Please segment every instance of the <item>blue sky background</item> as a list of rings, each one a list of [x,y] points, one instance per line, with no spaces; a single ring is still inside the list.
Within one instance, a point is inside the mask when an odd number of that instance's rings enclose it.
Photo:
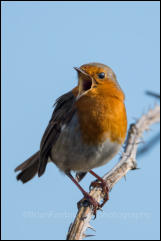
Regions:
[[[159,2],[81,2],[13,2],[2,1],[2,182],[2,239],[9,240],[28,240],[32,239],[39,240],[65,239],[68,228],[77,211],[76,203],[81,199],[82,195],[70,180],[61,173],[53,164],[49,164],[45,174],[40,178],[36,177],[30,182],[24,185],[16,181],[14,168],[32,154],[38,150],[41,137],[52,113],[52,105],[57,97],[74,87],[77,83],[77,75],[73,68],[89,62],[101,62],[112,67],[116,74],[119,82],[126,95],[126,105],[129,124],[154,105],[155,100],[145,95],[143,91],[148,90],[159,92],[160,86],[159,80],[160,76],[160,42],[159,21],[160,17]],[[157,240],[160,236],[160,186],[159,182],[160,178],[160,148],[159,143],[143,157],[138,158],[138,166],[142,169],[131,172],[127,175],[127,180],[122,180],[115,186],[110,194],[110,201],[103,207],[104,212],[98,212],[98,218],[92,224],[96,229],[96,236],[89,239],[134,240]],[[98,174],[102,175],[118,161],[118,156],[107,165],[96,170]],[[144,140],[147,141],[159,131],[159,125],[155,125],[145,136]],[[93,178],[88,174],[81,184],[87,189]],[[95,234],[89,230],[87,234]]]

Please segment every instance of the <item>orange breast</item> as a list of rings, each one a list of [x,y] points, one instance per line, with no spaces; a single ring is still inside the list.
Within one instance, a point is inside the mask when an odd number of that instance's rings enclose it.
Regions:
[[[122,91],[118,88],[112,82],[105,85],[101,85],[88,91],[76,102],[77,109],[80,126],[83,139],[87,144],[98,144],[104,142],[108,138],[113,142],[123,143],[126,136],[127,126],[126,110],[124,103],[124,95]]]

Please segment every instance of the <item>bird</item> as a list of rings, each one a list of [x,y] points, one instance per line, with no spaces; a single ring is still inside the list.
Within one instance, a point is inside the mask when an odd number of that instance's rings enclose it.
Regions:
[[[24,162],[16,167],[15,171],[21,171],[17,176],[17,180],[20,180],[25,183],[32,179],[37,174],[40,178],[44,173],[48,162],[52,162],[73,181],[83,194],[84,198],[89,204],[93,206],[93,214],[102,207],[109,198],[109,189],[103,178],[96,174],[92,169],[102,166],[109,162],[120,150],[125,140],[127,131],[127,117],[125,103],[125,95],[118,82],[115,74],[109,66],[99,63],[91,63],[85,64],[79,67],[74,67],[77,73],[78,79],[78,83],[76,87],[61,96],[55,101],[53,113],[41,140],[39,150]],[[79,183],[85,176],[88,172],[98,179],[92,183],[92,186],[100,186],[105,194],[104,199],[102,204],[98,203],[90,194],[83,189]],[[75,177],[71,174],[75,172]]]

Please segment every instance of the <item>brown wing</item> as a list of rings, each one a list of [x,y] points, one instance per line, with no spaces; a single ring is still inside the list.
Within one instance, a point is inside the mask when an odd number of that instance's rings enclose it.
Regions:
[[[44,173],[50,154],[52,148],[60,134],[62,125],[68,123],[71,119],[75,111],[75,105],[74,105],[76,98],[72,91],[70,91],[57,99],[55,104],[55,108],[52,115],[51,120],[50,120],[48,125],[42,138],[40,146],[40,154],[39,163],[38,176],[40,176]]]

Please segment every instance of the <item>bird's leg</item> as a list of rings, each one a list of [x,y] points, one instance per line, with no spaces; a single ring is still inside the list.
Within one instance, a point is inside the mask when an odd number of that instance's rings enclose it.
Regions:
[[[75,179],[71,174],[70,172],[66,172],[66,174],[76,185],[82,193],[84,195],[84,199],[88,201],[93,207],[93,212],[96,217],[96,212],[99,208],[100,210],[101,205],[90,195],[88,195],[90,194],[86,192]],[[79,203],[78,204],[79,206]]]
[[[103,203],[101,205],[102,208],[103,206],[109,199],[109,189],[107,184],[104,179],[99,176],[94,172],[91,170],[88,172],[95,177],[97,178],[97,180],[91,183],[90,188],[93,187],[101,187],[103,191],[104,195]]]

